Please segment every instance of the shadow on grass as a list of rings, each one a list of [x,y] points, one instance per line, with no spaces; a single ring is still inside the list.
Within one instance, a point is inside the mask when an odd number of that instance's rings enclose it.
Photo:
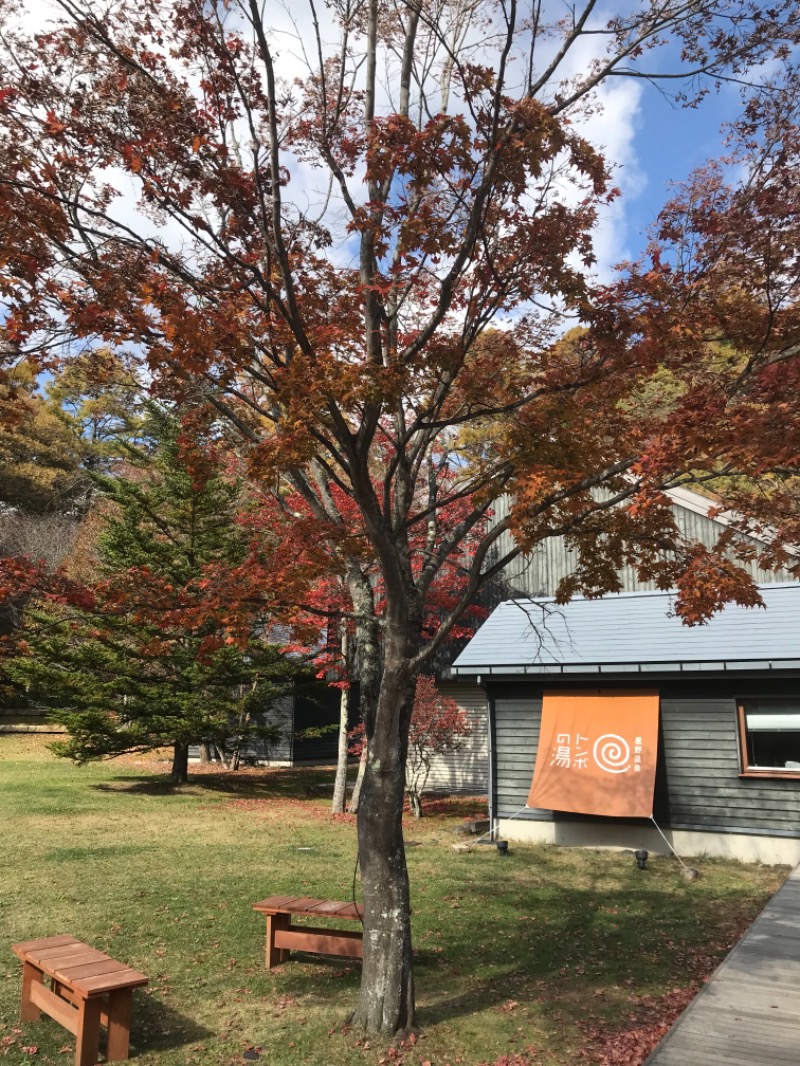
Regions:
[[[177,1049],[192,1043],[208,1040],[216,1035],[209,1029],[168,1006],[152,995],[134,993],[130,1043],[133,1055]],[[67,1035],[58,1022],[43,1014],[40,1020],[25,1024],[24,1035],[25,1040],[41,1042],[46,1056],[47,1049],[58,1047],[61,1054],[67,1054],[69,1047],[63,1043]],[[100,1045],[102,1053],[105,1046],[105,1035],[101,1029]],[[64,1062],[70,1062],[71,1058],[65,1058]],[[35,1046],[32,1055],[37,1051]]]
[[[564,891],[545,902],[537,890],[520,892],[506,922],[488,922],[482,930],[470,922],[450,925],[436,948],[423,947],[416,952],[416,969],[425,1006],[418,1014],[422,1027],[445,1023],[486,1010],[508,1011],[535,1003],[541,1019],[556,1031],[568,1014],[577,1022],[609,1007],[615,999],[628,1000],[637,990],[660,986],[699,987],[745,932],[747,921],[720,929],[719,909],[725,902],[667,890],[640,895],[634,882],[629,889],[610,891],[606,888]],[[473,975],[466,989],[461,978]],[[452,981],[453,995],[444,991]]]
[[[131,1044],[133,1051],[141,1054],[155,1052],[164,1052],[197,1042],[209,1040],[216,1034],[193,1019],[186,1016],[166,1005],[154,995],[141,995],[134,998],[134,1003],[131,1033]]]
[[[135,778],[128,776],[112,779],[120,784],[103,782],[93,784],[89,786],[93,791],[128,794],[162,796],[180,795],[182,786],[175,785],[166,778],[155,777],[151,776]]]
[[[246,768],[234,772],[220,769],[194,770],[187,784],[174,785],[167,776],[151,774],[126,774],[89,786],[96,791],[160,797],[218,795],[240,799],[307,800],[331,798],[335,771],[333,767],[307,768]],[[486,815],[486,798],[453,794],[433,793],[425,797],[423,824],[428,825],[454,816],[469,817]],[[357,768],[352,767],[348,776],[348,790],[353,786]]]
[[[332,793],[334,769],[329,767],[315,769],[301,769],[243,768],[237,771],[214,769],[191,772],[188,783],[175,785],[168,777],[155,774],[123,774],[108,781],[90,785],[96,791],[138,795],[169,796],[187,796],[211,793],[250,799],[294,799],[325,798]]]
[[[545,1033],[558,1034],[566,1023],[580,1026],[598,1020],[666,989],[697,989],[744,932],[748,920],[720,924],[720,909],[725,907],[725,897],[703,897],[674,884],[656,891],[632,881],[611,891],[605,884],[574,891],[539,885],[515,885],[508,894],[507,914],[491,918],[488,910],[483,925],[454,916],[424,929],[415,929],[415,968],[420,1001],[419,1022],[423,1028],[452,1024],[483,1012],[521,1013],[520,1025],[530,1010]],[[282,989],[298,995],[321,994],[331,974],[328,966],[311,955],[298,967],[293,959],[282,976]],[[464,911],[469,914],[481,911],[480,887],[476,885],[474,899],[463,885]],[[659,875],[671,881],[677,874],[665,865]],[[356,965],[351,980],[355,986],[361,969]]]

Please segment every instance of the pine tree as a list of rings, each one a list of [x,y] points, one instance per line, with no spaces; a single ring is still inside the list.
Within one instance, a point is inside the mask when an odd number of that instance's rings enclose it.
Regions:
[[[250,545],[235,518],[241,486],[225,477],[206,453],[209,431],[196,411],[177,415],[150,405],[143,440],[125,445],[127,457],[124,471],[94,477],[101,496],[98,550],[102,579],[31,609],[23,636],[27,653],[13,660],[8,671],[39,702],[53,708],[52,719],[66,727],[69,739],[54,746],[58,753],[80,762],[171,745],[174,749],[172,780],[186,781],[189,745],[214,744],[222,753],[230,749],[234,766],[245,738],[254,735],[274,743],[280,730],[263,718],[290,686],[298,668],[274,645],[259,637],[258,605],[232,607],[224,589],[246,563]]]

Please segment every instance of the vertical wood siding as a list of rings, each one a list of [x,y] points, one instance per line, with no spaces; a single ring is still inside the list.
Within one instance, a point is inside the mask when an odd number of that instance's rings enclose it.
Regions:
[[[552,820],[550,812],[530,810],[517,814],[525,806],[531,784],[534,765],[538,747],[542,708],[542,697],[527,698],[497,698],[494,702],[496,769],[493,791],[494,817],[508,818],[514,815],[534,820]]]
[[[748,831],[761,834],[800,837],[800,779],[740,778],[737,714],[737,688],[742,698],[759,689],[759,682],[744,679],[738,684],[729,680],[716,684],[721,694],[691,693],[692,681],[686,681],[683,692],[662,692],[660,753],[654,801],[656,818],[662,826],[690,830]],[[504,696],[499,689],[494,701],[496,758],[495,813],[498,818],[520,817],[537,820],[552,820],[553,813],[529,810],[517,815],[527,798],[538,746],[542,704],[541,694]],[[800,681],[779,686],[782,693],[800,685]],[[555,817],[585,820],[581,816],[555,813]],[[698,682],[698,687],[710,687],[707,682]]]
[[[709,828],[744,829],[800,836],[800,780],[740,777],[736,698],[732,696],[718,699],[662,698],[662,715],[670,824],[676,828]]]
[[[563,537],[545,539],[530,555],[517,557],[502,573],[504,586],[501,598],[524,595],[534,597],[553,596],[561,580],[575,570],[576,555],[569,550]],[[715,546],[724,526],[675,502],[673,509],[679,531],[690,540],[701,543],[710,548]],[[736,561],[760,584],[789,581],[794,579],[787,571],[767,571],[760,568],[755,561],[744,562]],[[639,580],[633,567],[624,567],[619,571],[623,591],[653,591],[656,587],[654,583]],[[494,521],[499,521],[507,516],[510,500],[504,496],[494,504]],[[513,547],[513,539],[507,531],[498,539],[497,556],[501,556]],[[757,548],[760,542],[753,539],[752,544]]]
[[[486,794],[488,778],[488,737],[485,692],[476,684],[465,682],[439,681],[437,688],[442,694],[455,700],[466,713],[472,726],[472,734],[463,741],[460,751],[437,756],[434,760],[427,784],[427,791],[465,792],[475,794]]]

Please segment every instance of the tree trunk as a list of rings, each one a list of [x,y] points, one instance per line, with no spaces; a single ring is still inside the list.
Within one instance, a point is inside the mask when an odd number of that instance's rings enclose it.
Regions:
[[[333,813],[343,813],[345,809],[348,760],[348,728],[349,689],[341,689],[340,716],[338,740],[337,765],[331,809]]]
[[[380,632],[376,623],[372,587],[357,568],[351,568],[348,578],[348,585],[354,605],[361,617],[356,626],[354,646],[349,649],[353,663],[357,666],[359,682],[359,711],[365,730],[364,743],[357,777],[348,807],[350,813],[358,813],[368,755],[367,733],[374,728],[382,682],[382,652]]]
[[[357,776],[347,809],[349,813],[357,813],[358,811],[366,768],[368,755],[366,739],[365,738],[362,750],[359,763]]]
[[[173,758],[170,779],[173,784],[180,784],[188,782],[188,760],[189,748],[188,743],[182,742],[176,742],[174,746]]]
[[[410,770],[407,764],[407,789],[411,810],[415,818],[421,818],[423,809],[422,798],[430,772],[430,760],[423,757],[414,762],[412,757],[413,765]]]
[[[201,765],[208,765],[211,761],[212,758],[211,753],[211,744],[207,741],[200,742],[200,761]]]
[[[358,837],[364,911],[363,972],[358,1006],[352,1021],[370,1032],[391,1035],[413,1028],[415,1007],[410,918],[410,895],[402,829],[402,817],[405,789],[405,764],[408,723],[413,703],[413,682],[407,675],[402,661],[395,660],[395,665],[385,671],[377,710],[375,730],[369,741],[363,788],[358,813]]]
[[[346,797],[348,754],[347,734],[348,730],[349,708],[349,688],[341,688],[340,693],[340,713],[337,754],[337,764],[332,803],[332,813],[343,813],[345,809]],[[349,674],[349,642],[347,630],[342,626],[341,646],[343,659]]]

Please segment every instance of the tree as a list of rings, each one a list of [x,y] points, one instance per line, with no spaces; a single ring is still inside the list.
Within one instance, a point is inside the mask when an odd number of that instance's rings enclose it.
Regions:
[[[91,491],[90,470],[102,470],[119,455],[119,442],[135,433],[142,392],[133,372],[114,353],[104,350],[85,352],[56,370],[44,385],[38,379],[36,362],[20,357],[17,348],[4,342],[0,332],[0,351],[7,363],[0,384],[0,502],[17,514],[70,516],[76,521],[87,509]]]
[[[8,672],[35,699],[53,709],[53,719],[66,727],[70,739],[55,746],[58,753],[80,762],[171,745],[173,749],[172,779],[176,784],[187,780],[188,749],[192,743],[214,743],[223,754],[230,747],[230,766],[236,769],[244,741],[251,736],[274,742],[281,730],[264,716],[290,689],[298,668],[255,630],[264,623],[253,604],[237,611],[230,593],[219,594],[228,579],[238,585],[249,554],[248,541],[234,519],[241,486],[225,479],[209,460],[181,452],[179,419],[150,404],[146,444],[129,445],[127,470],[96,478],[104,498],[98,549],[103,578],[87,586],[60,580],[42,605],[29,611],[23,635],[23,653],[9,663]]]
[[[300,622],[314,644],[300,648],[306,656],[313,657],[318,676],[339,687],[341,692],[337,767],[332,804],[333,813],[343,812],[345,804],[347,760],[352,751],[348,744],[352,688],[355,683],[361,696],[362,723],[370,712],[370,703],[360,686],[361,666],[357,633],[359,618],[335,551],[329,560],[317,560],[315,570],[323,569],[303,598],[304,611],[294,617],[295,627]],[[423,644],[435,638],[441,624],[461,598],[469,573],[468,561],[487,529],[485,521],[476,525],[464,538],[458,555],[448,559],[438,571],[427,598],[421,634]],[[380,570],[371,562],[361,559],[358,579],[367,583],[373,597],[373,613],[381,621],[386,600],[382,587]],[[430,457],[427,489],[431,500],[440,494],[447,495],[452,473],[440,455]],[[480,605],[470,604],[449,633],[451,643],[469,638],[488,612]],[[443,527],[457,526],[473,505],[472,500],[456,498],[440,510],[439,521]],[[361,733],[359,769],[348,807],[351,812],[357,813],[367,760],[367,748]],[[413,534],[412,549],[419,560],[428,549],[429,526],[420,526]],[[283,501],[296,518],[305,513],[308,519],[312,517],[303,498],[296,494]],[[330,492],[341,517],[352,511],[352,504],[334,487]],[[262,519],[260,524],[275,533],[278,527],[274,512],[272,518]],[[444,658],[452,658],[453,646],[441,648]],[[322,641],[319,627],[321,620],[326,623]],[[380,643],[374,657],[383,654]],[[348,552],[350,565],[354,563],[353,554]],[[275,510],[267,505],[267,514]]]
[[[681,411],[640,417],[631,401],[656,373],[665,345],[644,342],[635,327],[656,329],[655,320],[592,281],[592,231],[598,212],[616,195],[605,159],[580,133],[580,122],[612,77],[651,80],[695,105],[716,81],[742,85],[756,105],[782,87],[792,92],[800,12],[792,0],[763,9],[749,0],[638,3],[604,21],[592,1],[552,20],[541,4],[524,14],[513,0],[385,4],[380,0],[345,0],[310,12],[296,36],[308,44],[308,70],[279,77],[276,37],[255,0],[124,3],[101,12],[84,0],[59,0],[64,21],[32,40],[7,12],[0,105],[0,280],[9,308],[7,329],[33,358],[80,338],[143,352],[159,396],[202,395],[238,431],[251,478],[280,501],[288,486],[303,499],[310,516],[298,519],[311,546],[321,544],[348,586],[369,752],[358,818],[365,928],[363,978],[355,1022],[389,1034],[415,1024],[409,892],[400,821],[415,678],[432,661],[475,596],[516,554],[551,536],[567,536],[581,564],[569,592],[614,590],[623,563],[666,586],[682,580],[682,605],[700,600],[699,619],[709,610],[701,591],[715,553],[700,567],[692,547],[680,543],[661,489],[723,469],[731,437],[720,437],[709,455]],[[429,641],[422,634],[429,596],[443,566],[464,567],[463,588]],[[140,196],[140,213],[117,212],[108,174],[122,169]],[[723,596],[755,603],[756,596],[736,569],[726,571]],[[743,444],[730,462],[762,475],[771,461]],[[669,366],[691,384],[695,369],[688,346],[676,345]],[[557,345],[565,321],[587,325],[579,345]],[[505,519],[487,524],[495,500],[506,493],[516,501]],[[448,506],[470,500],[454,526],[441,520]],[[463,540],[482,527],[474,553],[464,558]],[[504,555],[497,547],[512,528],[518,540]],[[381,605],[369,579],[380,573]],[[797,392],[784,398],[794,414]]]
[[[413,814],[418,818],[422,815],[422,798],[430,773],[432,761],[435,756],[459,751],[463,740],[473,732],[466,714],[455,700],[438,692],[434,677],[418,676],[409,737],[409,759],[407,779],[407,789]]]
[[[31,514],[69,513],[81,501],[85,486],[82,467],[82,449],[60,417],[38,390],[34,368],[22,362],[6,375],[5,383],[0,384],[0,501],[8,508]]]

